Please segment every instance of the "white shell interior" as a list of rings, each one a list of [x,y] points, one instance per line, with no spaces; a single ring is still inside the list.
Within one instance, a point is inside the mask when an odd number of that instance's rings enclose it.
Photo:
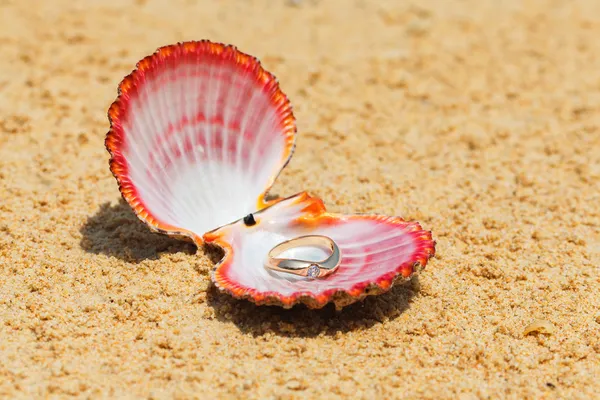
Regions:
[[[295,223],[293,220],[301,215],[304,204],[296,204],[293,198],[281,202],[256,214],[260,221],[256,226],[248,227],[241,222],[222,228],[227,242],[232,244],[233,252],[231,267],[225,273],[230,281],[263,292],[275,291],[286,297],[297,292],[309,292],[316,295],[330,289],[349,289],[357,283],[373,281],[414,258],[416,247],[415,238],[399,225],[386,224],[376,220],[351,218],[341,220],[339,224],[309,227]],[[269,251],[278,244],[295,237],[308,234],[324,235],[333,239],[341,250],[342,258],[340,266],[336,272],[325,279],[310,280],[306,278],[266,269],[264,265]],[[319,247],[303,247],[290,250],[287,255],[306,260],[317,261],[328,255],[327,251]]]
[[[282,166],[286,144],[279,125],[277,112],[266,93],[249,74],[232,65],[187,62],[167,67],[159,72],[147,77],[137,96],[131,98],[128,119],[122,123],[126,141],[123,151],[127,161],[130,177],[138,192],[138,196],[149,212],[163,223],[201,234],[236,220],[257,209],[258,199]]]

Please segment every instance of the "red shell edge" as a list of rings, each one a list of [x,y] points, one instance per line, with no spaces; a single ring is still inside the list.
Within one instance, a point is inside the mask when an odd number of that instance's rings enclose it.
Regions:
[[[367,296],[381,294],[390,290],[397,281],[410,279],[414,273],[419,271],[426,266],[429,259],[435,256],[435,242],[430,231],[424,231],[418,222],[408,222],[399,217],[390,217],[379,215],[344,215],[325,212],[322,200],[311,196],[303,192],[298,201],[308,203],[304,210],[310,210],[312,215],[301,217],[298,223],[330,224],[343,219],[361,219],[374,220],[385,224],[411,226],[411,233],[417,234],[418,247],[413,260],[402,264],[373,281],[357,283],[350,290],[338,289],[331,289],[316,296],[310,293],[297,292],[289,296],[283,296],[276,292],[259,292],[255,289],[240,285],[230,280],[227,274],[232,262],[232,246],[217,233],[209,232],[202,237],[206,243],[214,244],[223,249],[224,255],[211,274],[212,280],[220,290],[228,293],[235,298],[249,300],[259,305],[278,305],[286,308],[290,308],[297,304],[302,303],[313,309],[320,309],[332,300],[338,309],[363,299]]]
[[[164,223],[148,211],[142,200],[138,195],[136,188],[129,178],[127,162],[121,151],[124,144],[124,132],[121,124],[127,113],[131,92],[135,90],[138,81],[143,81],[145,74],[171,58],[194,52],[202,54],[210,54],[225,58],[230,57],[238,65],[251,69],[256,80],[265,86],[271,85],[271,99],[274,105],[278,108],[284,134],[286,138],[286,147],[281,160],[281,167],[278,173],[272,176],[266,187],[257,200],[258,210],[266,207],[278,201],[266,201],[265,197],[282,169],[287,165],[294,151],[296,131],[295,118],[292,111],[291,105],[286,95],[282,92],[274,75],[264,69],[258,59],[240,51],[235,46],[203,40],[183,42],[158,48],[155,52],[139,61],[133,71],[122,80],[118,87],[118,96],[108,110],[108,116],[110,127],[105,139],[105,146],[110,155],[109,163],[111,172],[118,182],[120,192],[123,198],[132,208],[137,217],[145,223],[153,230],[160,233],[192,239],[197,244],[202,244],[203,240],[200,233],[196,233]]]

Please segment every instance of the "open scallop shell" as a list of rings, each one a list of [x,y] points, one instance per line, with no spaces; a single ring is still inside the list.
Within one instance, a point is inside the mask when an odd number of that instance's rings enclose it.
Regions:
[[[137,216],[157,232],[190,237],[198,243],[203,233],[236,220],[244,215],[267,206],[265,195],[293,152],[296,129],[290,103],[280,89],[274,76],[263,69],[257,59],[238,51],[235,47],[204,41],[183,43],[163,47],[139,62],[136,69],[120,83],[118,97],[109,110],[110,130],[106,139],[106,146],[111,155],[110,167],[119,184],[122,195],[134,210]]]
[[[205,243],[217,245],[224,250],[224,256],[213,273],[213,280],[219,288],[237,298],[246,298],[258,304],[280,305],[287,308],[302,302],[311,308],[319,308],[332,301],[340,308],[372,294],[379,294],[389,290],[396,281],[409,279],[427,264],[428,259],[434,255],[434,242],[429,231],[424,231],[418,223],[405,221],[399,218],[373,215],[343,215],[327,213],[321,200],[304,193],[287,199],[254,214],[256,225],[248,226],[241,220],[204,235]],[[328,236],[336,242],[342,252],[342,259],[338,270],[327,278],[313,280],[268,270],[264,267],[268,252],[279,243],[298,236],[315,234]],[[305,252],[293,256],[305,259],[318,260],[323,258],[323,250],[315,247],[296,250]]]
[[[323,202],[304,193],[282,200],[265,201],[265,195],[293,153],[296,129],[290,103],[280,89],[274,76],[262,68],[258,60],[239,51],[234,47],[205,41],[181,43],[161,48],[138,63],[136,69],[120,83],[118,97],[109,110],[110,130],[106,138],[106,146],[110,154],[110,168],[118,182],[121,193],[139,218],[157,232],[193,239],[198,245],[204,242],[222,247],[225,254],[212,273],[212,279],[219,288],[238,298],[247,298],[258,304],[275,304],[288,308],[300,302],[317,309],[332,301],[339,307],[388,290],[395,281],[407,279],[424,266],[434,253],[434,243],[429,232],[423,231],[419,224],[394,217],[359,215],[339,215],[326,212]],[[342,252],[341,264],[336,272],[326,278],[313,280],[265,270],[264,263],[270,249],[285,240],[308,234],[326,235],[335,240]],[[316,261],[323,258],[323,248],[291,249],[303,258]],[[251,212],[257,224],[248,227],[241,219]]]

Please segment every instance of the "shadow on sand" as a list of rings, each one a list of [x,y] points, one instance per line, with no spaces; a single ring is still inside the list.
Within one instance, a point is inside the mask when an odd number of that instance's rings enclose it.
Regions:
[[[103,204],[95,214],[89,217],[85,224],[79,229],[83,236],[80,242],[81,247],[86,251],[95,254],[103,254],[115,257],[125,261],[137,263],[147,259],[158,259],[160,253],[167,252],[171,253],[184,252],[188,254],[195,254],[197,248],[193,243],[171,238],[165,235],[154,233],[142,222],[137,218],[127,203],[122,198],[118,204],[112,206],[108,203]]]
[[[214,310],[217,319],[223,322],[231,322],[237,326],[242,333],[260,336],[270,333],[288,337],[313,337],[321,335],[335,336],[338,332],[342,333],[369,328],[376,324],[394,319],[401,315],[410,305],[411,300],[417,293],[419,289],[418,276],[408,282],[395,286],[387,293],[377,296],[369,296],[364,301],[347,306],[340,311],[336,311],[334,304],[329,304],[320,310],[312,310],[300,304],[288,310],[275,306],[257,306],[246,300],[237,300],[226,294],[221,292],[214,286],[209,289],[207,299],[208,303]]]

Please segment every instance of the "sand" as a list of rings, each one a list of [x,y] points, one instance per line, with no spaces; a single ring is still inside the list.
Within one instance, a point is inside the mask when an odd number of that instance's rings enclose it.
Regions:
[[[0,397],[13,398],[332,398],[592,398],[600,392],[600,1],[314,1],[123,1],[4,1],[0,4]],[[272,190],[283,197],[305,190],[322,197],[331,211],[386,213],[420,221],[437,239],[437,255],[416,281],[337,312],[331,306],[315,312],[302,307],[287,311],[236,301],[211,287],[208,276],[213,264],[201,248],[151,233],[120,199],[116,181],[109,172],[103,141],[109,125],[106,114],[119,82],[140,59],[166,43],[204,38],[233,44],[260,59],[277,77],[294,105],[299,131],[296,153]],[[543,320],[541,331],[525,333],[536,320]]]

